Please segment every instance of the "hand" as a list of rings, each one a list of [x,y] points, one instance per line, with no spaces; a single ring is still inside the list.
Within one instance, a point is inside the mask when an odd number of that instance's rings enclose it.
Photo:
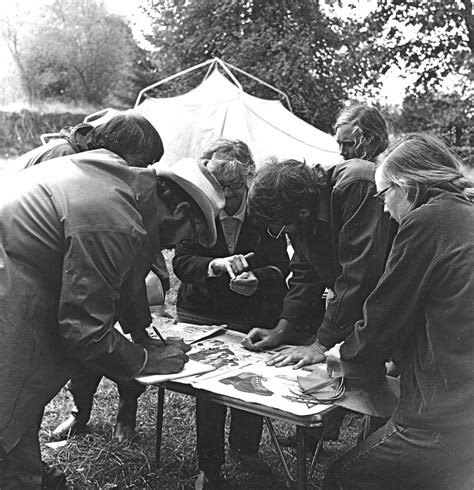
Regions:
[[[211,261],[210,266],[212,270],[215,274],[218,274],[227,272],[232,280],[236,278],[240,274],[250,267],[245,256],[241,254],[231,256],[222,258],[216,258]]]
[[[181,341],[172,341],[170,344],[164,345],[160,342],[161,346],[158,347],[154,340],[153,344],[148,345],[145,347],[148,353],[148,360],[141,374],[142,375],[163,374],[176,373],[181,371],[188,360],[188,356],[184,353],[190,350],[190,346]]]
[[[312,364],[324,362],[326,358],[325,359],[323,348],[319,343],[313,343],[312,345],[306,346],[296,346],[287,348],[280,352],[274,355],[267,361],[267,365],[281,367],[292,364],[295,364],[294,369],[300,368],[308,364]]]
[[[266,350],[277,346],[284,342],[284,334],[277,330],[273,329],[253,328],[248,334],[241,342],[244,347],[250,350],[255,351]]]
[[[340,359],[340,348],[343,343],[343,342],[336,344],[335,346],[330,349],[325,351],[324,354],[327,357],[331,356],[332,357],[339,359]]]
[[[252,271],[247,271],[249,272],[244,272],[235,277],[235,279],[231,280],[229,284],[229,288],[233,291],[239,294],[246,296],[250,296],[256,292],[258,288],[259,283],[258,279]]]

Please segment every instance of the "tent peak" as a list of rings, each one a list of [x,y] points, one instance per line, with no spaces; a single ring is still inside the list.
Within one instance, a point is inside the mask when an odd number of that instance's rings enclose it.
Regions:
[[[204,77],[204,81],[208,77],[211,72],[220,68],[225,72],[225,73],[238,88],[243,93],[243,88],[233,73],[232,70],[236,71],[260,83],[273,90],[283,97],[290,111],[292,112],[290,101],[286,93],[256,77],[224,61],[217,57],[215,57],[206,61],[188,68],[148,86],[141,90],[138,95],[134,106],[135,108],[140,104],[145,93],[167,82],[201,68],[208,66],[208,69]]]

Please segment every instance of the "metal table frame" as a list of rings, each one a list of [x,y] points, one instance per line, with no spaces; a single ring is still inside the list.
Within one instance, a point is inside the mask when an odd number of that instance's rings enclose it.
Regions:
[[[318,414],[301,416],[284,411],[258,404],[247,402],[237,398],[211,392],[207,390],[195,388],[188,384],[182,383],[177,380],[157,385],[158,391],[156,426],[155,464],[158,469],[160,462],[165,395],[166,390],[197,397],[229,407],[244,410],[264,417],[269,429],[270,434],[287,476],[296,486],[298,490],[306,489],[306,483],[312,476],[321,452],[326,426],[327,414],[337,407],[330,405]],[[297,445],[296,453],[297,461],[296,478],[291,475],[285,456],[277,440],[277,436],[271,419],[282,420],[296,425]],[[310,427],[323,427],[320,439],[311,458],[311,463],[308,471],[306,462],[304,429]]]

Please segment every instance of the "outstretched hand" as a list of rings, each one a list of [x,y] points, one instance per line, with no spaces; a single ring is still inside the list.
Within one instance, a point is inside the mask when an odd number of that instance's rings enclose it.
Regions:
[[[274,329],[253,328],[241,342],[244,347],[250,350],[255,351],[267,350],[280,345],[283,341],[283,335]]]
[[[321,363],[325,361],[324,353],[318,345],[313,344],[308,346],[296,346],[287,348],[274,355],[267,361],[267,365],[281,367],[294,364],[294,369],[297,369],[309,364]]]

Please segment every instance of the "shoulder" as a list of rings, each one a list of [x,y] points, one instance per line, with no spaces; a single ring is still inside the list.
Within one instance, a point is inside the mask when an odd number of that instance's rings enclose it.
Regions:
[[[338,164],[328,170],[328,173],[332,186],[336,188],[343,188],[355,182],[366,182],[370,184],[374,184],[375,167],[374,163],[365,160],[357,159],[351,159]]]

